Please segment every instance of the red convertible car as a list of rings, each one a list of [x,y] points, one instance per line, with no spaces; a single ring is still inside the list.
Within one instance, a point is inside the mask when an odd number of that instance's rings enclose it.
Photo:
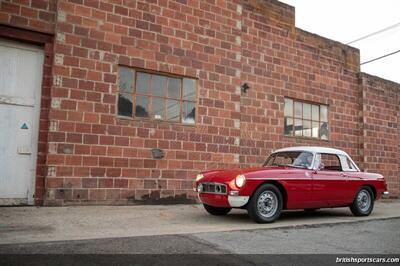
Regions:
[[[206,211],[213,215],[225,215],[233,208],[247,209],[249,215],[255,222],[266,223],[275,221],[280,216],[282,209],[304,209],[309,212],[321,208],[349,206],[353,214],[357,216],[367,216],[373,211],[374,201],[384,196],[388,196],[387,186],[384,177],[379,174],[362,172],[346,152],[336,149],[320,147],[292,147],[278,150],[271,154],[262,167],[245,169],[225,170],[213,170],[202,172],[196,176],[196,189]]]

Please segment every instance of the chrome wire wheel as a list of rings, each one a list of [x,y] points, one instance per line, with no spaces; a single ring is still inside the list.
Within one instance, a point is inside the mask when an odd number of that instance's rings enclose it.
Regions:
[[[258,223],[271,223],[278,219],[280,215],[283,208],[284,204],[282,193],[274,184],[266,183],[258,187],[251,197],[249,202],[246,207],[249,215],[252,220]]]
[[[369,209],[371,205],[371,194],[364,190],[362,190],[358,193],[357,198],[357,204],[359,208],[362,212],[367,212]]]
[[[355,197],[353,203],[349,206],[352,213],[356,216],[366,216],[370,215],[374,207],[374,201],[375,199],[373,190],[370,187],[364,186],[360,188]]]
[[[270,217],[274,216],[278,208],[278,199],[275,193],[271,191],[265,191],[259,195],[257,202],[257,208],[259,212],[260,215],[266,218],[270,218]]]

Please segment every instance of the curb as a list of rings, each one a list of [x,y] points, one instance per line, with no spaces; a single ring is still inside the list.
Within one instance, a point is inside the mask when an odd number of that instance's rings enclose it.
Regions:
[[[336,225],[343,225],[357,223],[362,223],[374,221],[378,221],[391,220],[400,219],[400,216],[393,216],[393,217],[371,218],[372,219],[345,221],[332,222],[322,223],[311,224],[291,225],[286,225],[268,228],[243,229],[218,231],[221,232],[230,232],[251,231],[272,230],[292,229],[290,230],[297,229],[319,228],[322,227],[326,226],[328,227]],[[207,233],[209,232],[202,232],[198,233],[192,233],[194,234],[198,234]]]

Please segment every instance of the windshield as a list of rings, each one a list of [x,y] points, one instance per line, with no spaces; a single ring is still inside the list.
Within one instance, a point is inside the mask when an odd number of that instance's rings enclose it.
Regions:
[[[287,152],[280,152],[271,154],[264,164],[263,167],[267,166],[271,167],[276,166],[285,166],[303,168],[310,168],[312,164],[313,158],[313,154],[309,152],[295,151],[291,151]]]

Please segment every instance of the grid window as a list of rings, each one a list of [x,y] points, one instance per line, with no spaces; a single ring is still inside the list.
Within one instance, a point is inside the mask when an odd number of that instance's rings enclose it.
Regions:
[[[297,136],[302,137],[317,138],[325,140],[328,140],[329,134],[328,111],[328,106],[326,105],[317,104],[299,101],[288,98],[285,98],[284,107],[284,134],[290,136]]]
[[[196,98],[196,80],[187,78],[167,76],[166,75],[149,73],[139,71],[127,67],[119,66],[118,93],[118,116],[142,118],[175,122],[180,122],[186,124],[195,124]]]

